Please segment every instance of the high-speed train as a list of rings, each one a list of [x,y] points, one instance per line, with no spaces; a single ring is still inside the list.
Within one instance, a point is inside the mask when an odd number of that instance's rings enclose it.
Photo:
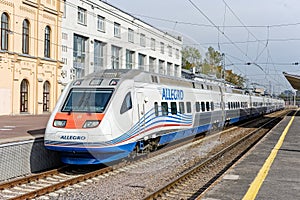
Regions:
[[[116,70],[110,69],[95,73],[74,81],[67,86],[60,97],[47,125],[44,144],[47,149],[60,152],[62,162],[69,164],[94,164],[105,163],[125,158],[139,152],[153,151],[158,147],[181,139],[194,136],[216,128],[221,128],[225,125],[235,123],[241,120],[282,109],[285,101],[265,96],[261,96],[221,85],[166,76],[143,71],[122,69]]]

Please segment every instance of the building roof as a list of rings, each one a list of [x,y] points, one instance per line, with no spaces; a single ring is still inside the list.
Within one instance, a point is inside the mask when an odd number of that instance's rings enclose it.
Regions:
[[[298,75],[289,74],[285,72],[283,72],[284,75],[289,82],[292,86],[293,88],[300,91],[300,76]]]

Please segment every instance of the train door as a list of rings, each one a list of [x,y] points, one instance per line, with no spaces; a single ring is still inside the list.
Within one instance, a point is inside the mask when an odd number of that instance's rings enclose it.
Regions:
[[[220,92],[220,100],[221,116],[221,121],[219,125],[219,126],[223,127],[225,123],[226,119],[225,100],[225,89],[223,87],[219,86]]]
[[[137,92],[137,102],[138,106],[137,104],[138,113],[139,127],[140,129],[144,129],[145,125],[145,102],[146,104],[145,100],[145,96],[143,92]]]

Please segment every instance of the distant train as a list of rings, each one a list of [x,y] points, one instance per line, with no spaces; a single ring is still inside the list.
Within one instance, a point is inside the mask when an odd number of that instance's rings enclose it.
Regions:
[[[213,83],[209,83],[172,77],[136,70],[114,70],[110,69],[91,74],[81,79],[76,80],[69,84],[63,92],[50,118],[46,128],[44,145],[48,149],[60,152],[62,162],[69,164],[93,164],[106,163],[127,157],[139,152],[152,151],[158,147],[181,139],[194,136],[216,128],[221,128],[226,125],[284,108],[284,100],[259,95]]]

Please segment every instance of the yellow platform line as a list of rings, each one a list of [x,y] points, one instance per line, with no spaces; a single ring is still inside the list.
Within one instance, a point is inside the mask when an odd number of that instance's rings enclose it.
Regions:
[[[247,192],[243,198],[243,200],[253,200],[255,199],[260,188],[266,177],[275,158],[278,152],[278,151],[281,147],[288,131],[290,128],[295,117],[295,114],[299,111],[295,112],[290,121],[284,130],[280,138],[275,146],[267,159],[254,180],[251,184]]]

